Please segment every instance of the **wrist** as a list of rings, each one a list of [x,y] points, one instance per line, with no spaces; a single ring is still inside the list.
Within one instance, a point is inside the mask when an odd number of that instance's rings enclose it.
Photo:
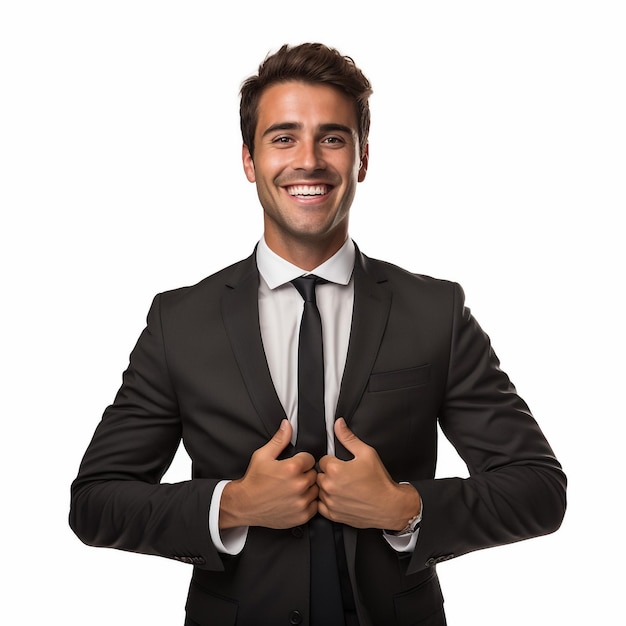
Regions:
[[[250,525],[247,520],[243,518],[242,511],[245,511],[245,507],[241,508],[241,495],[239,481],[233,480],[226,485],[223,489],[220,501],[219,516],[218,525],[220,529],[225,529]]]
[[[402,489],[402,505],[396,522],[389,528],[384,529],[384,533],[394,536],[405,536],[415,533],[419,529],[422,517],[422,501],[420,496],[416,489],[408,483],[402,483],[398,486]]]

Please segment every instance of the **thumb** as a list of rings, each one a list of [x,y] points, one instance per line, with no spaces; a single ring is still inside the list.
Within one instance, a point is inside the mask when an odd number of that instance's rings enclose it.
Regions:
[[[346,424],[345,419],[343,417],[336,419],[334,427],[335,434],[339,442],[351,453],[356,457],[358,452],[360,452],[366,444],[355,435]]]
[[[290,423],[287,419],[283,419],[278,430],[268,442],[261,450],[267,451],[268,458],[277,459],[278,457],[290,442],[291,440],[293,429]]]

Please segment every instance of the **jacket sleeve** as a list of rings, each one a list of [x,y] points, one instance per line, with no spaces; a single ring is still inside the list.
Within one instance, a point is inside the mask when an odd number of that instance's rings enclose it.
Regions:
[[[463,291],[456,284],[447,381],[439,419],[441,429],[465,462],[469,471],[469,478],[434,479],[413,482],[424,502],[424,515],[416,548],[412,556],[409,573],[468,552],[550,533],[559,528],[565,512],[566,502],[566,479],[559,463],[526,404],[518,395],[512,383],[502,370],[488,338],[464,304]]]
[[[169,376],[161,326],[160,295],[152,303],[145,328],[132,352],[129,365],[113,404],[106,409],[80,465],[79,473],[71,488],[70,527],[85,544],[107,547],[167,557],[208,569],[222,570],[223,564],[210,539],[208,524],[208,513],[211,499],[217,480],[196,479],[174,484],[160,484],[161,479],[170,465],[181,441],[181,423],[176,395]]]

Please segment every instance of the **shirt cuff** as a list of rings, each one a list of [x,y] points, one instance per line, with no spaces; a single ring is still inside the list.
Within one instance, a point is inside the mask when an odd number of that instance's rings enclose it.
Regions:
[[[417,531],[411,534],[402,536],[395,536],[389,535],[383,532],[383,536],[390,546],[397,552],[413,552],[416,546],[419,533],[419,528]]]
[[[211,501],[209,511],[209,528],[211,539],[218,552],[234,556],[238,554],[242,551],[246,541],[248,532],[248,526],[237,527],[228,529],[219,530],[219,515],[221,498],[224,488],[231,481],[225,480],[218,483],[214,490]]]

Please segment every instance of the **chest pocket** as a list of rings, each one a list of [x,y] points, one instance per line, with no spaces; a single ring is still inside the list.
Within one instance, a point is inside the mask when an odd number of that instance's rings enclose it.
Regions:
[[[368,387],[368,392],[373,393],[396,390],[414,387],[425,384],[430,380],[430,364],[425,364],[416,367],[388,372],[377,373],[370,376]]]

